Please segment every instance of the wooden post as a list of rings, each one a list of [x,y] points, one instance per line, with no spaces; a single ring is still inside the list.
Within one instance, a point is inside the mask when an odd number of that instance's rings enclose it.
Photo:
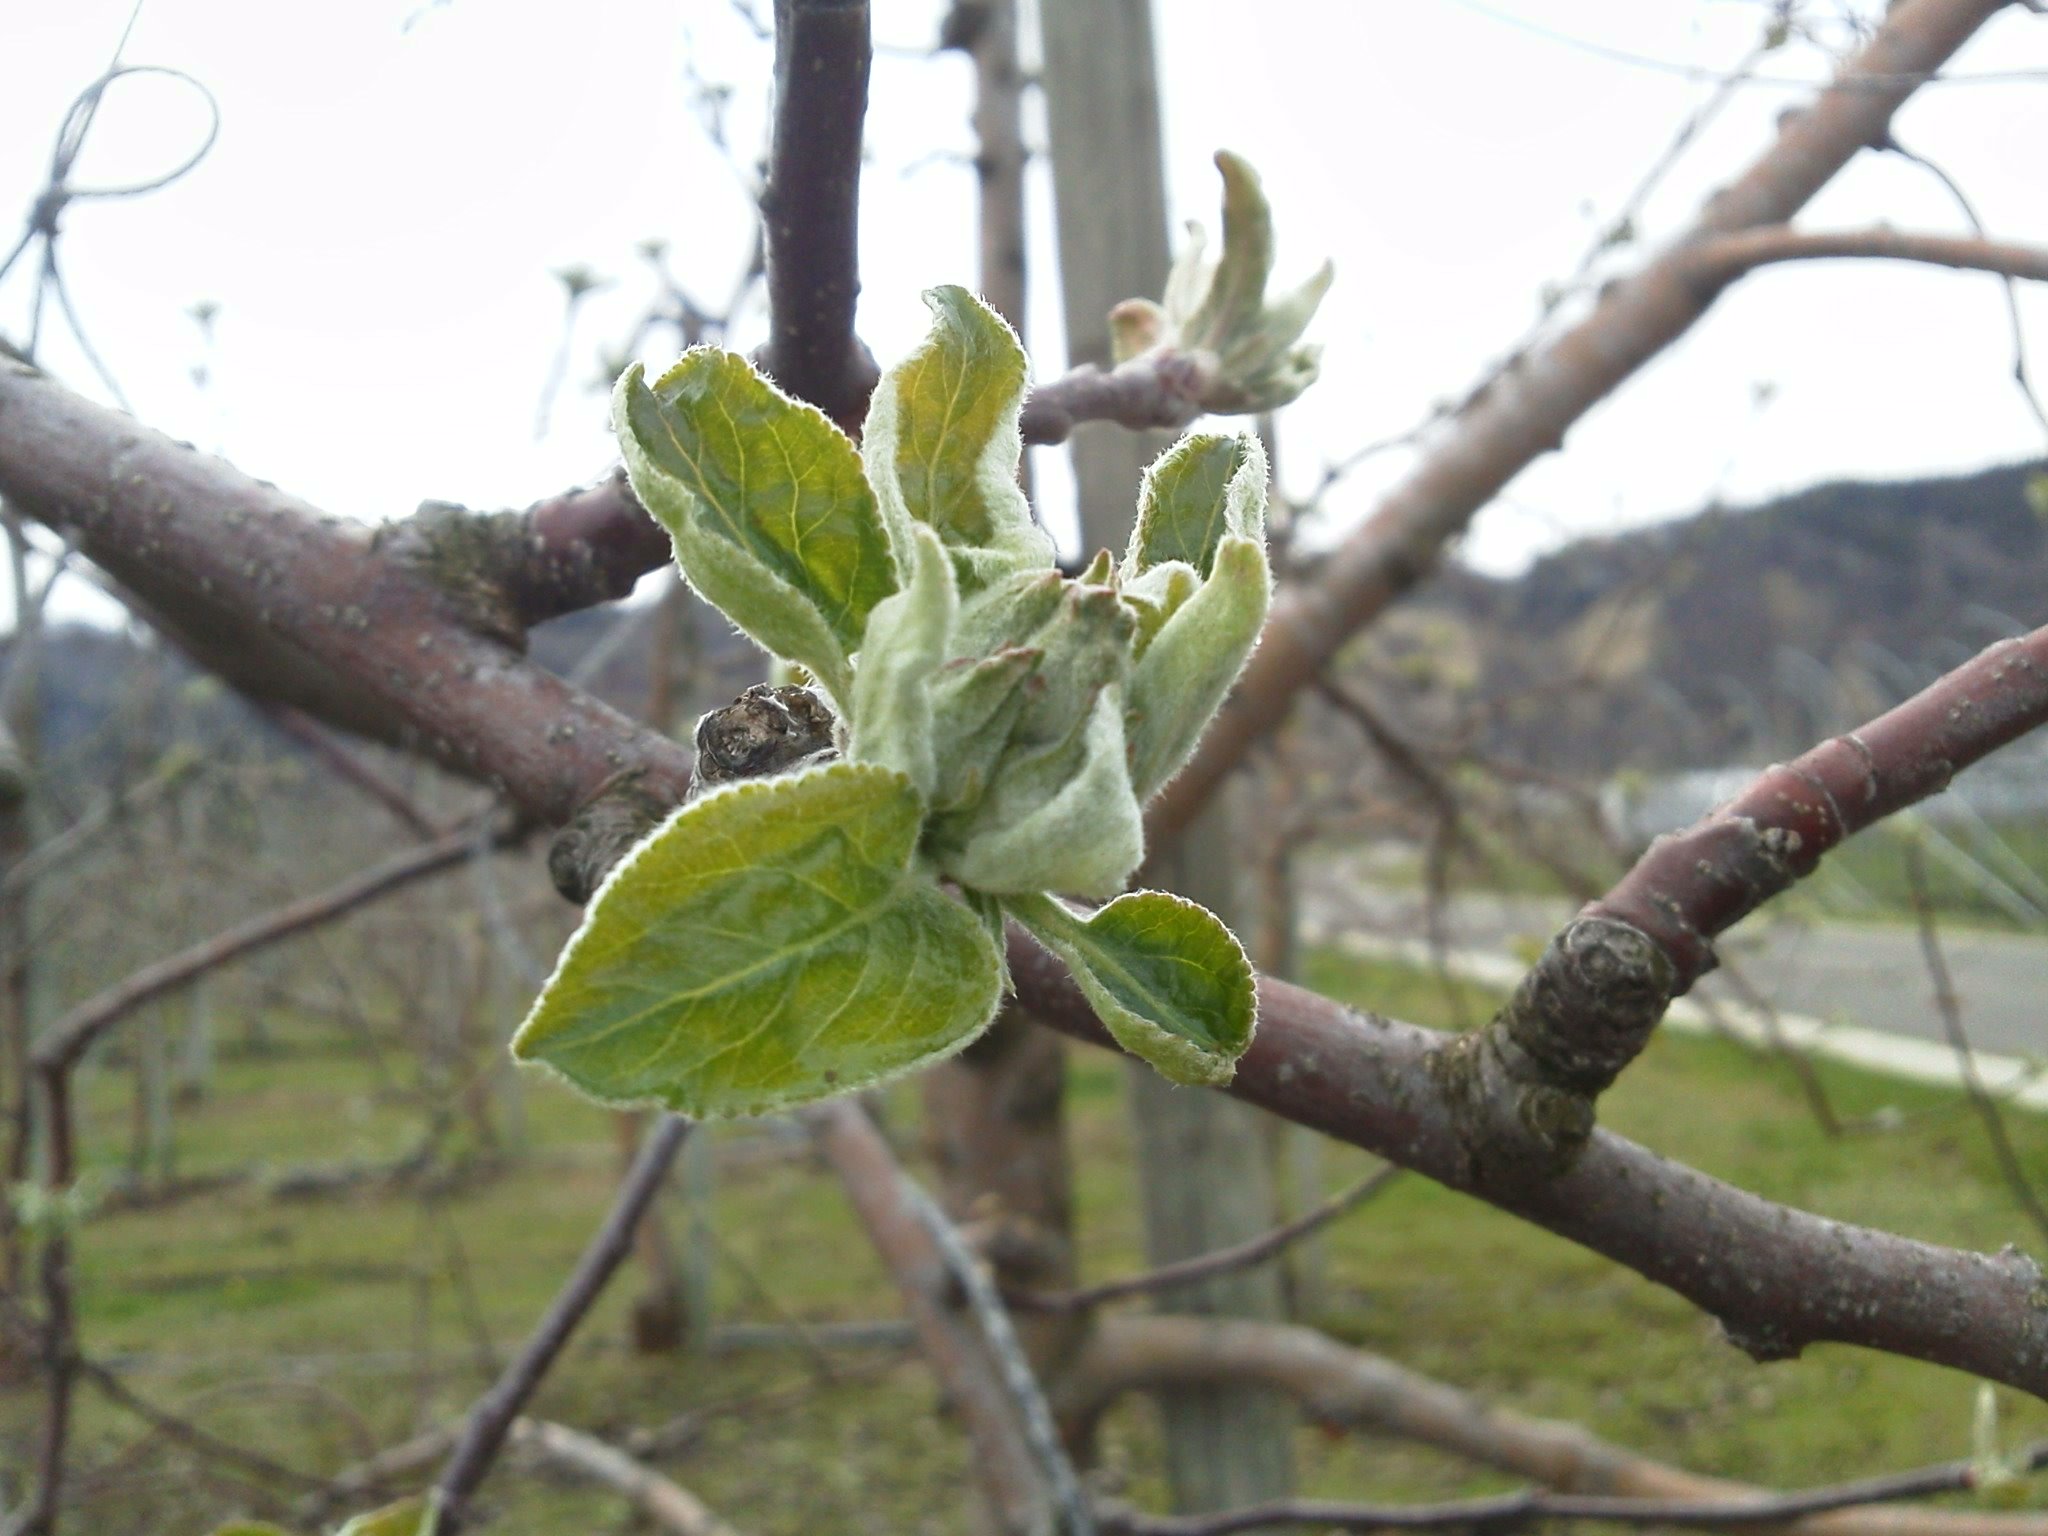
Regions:
[[[1043,41],[1069,365],[1109,362],[1108,310],[1122,299],[1160,295],[1169,261],[1157,74],[1149,0],[1043,0]],[[1148,1260],[1162,1264],[1254,1236],[1277,1221],[1269,1148],[1259,1112],[1213,1093],[1174,1088],[1135,1063],[1129,1080],[1139,1148]],[[1291,1409],[1266,1391],[1222,1388],[1175,1392],[1161,1400],[1174,1498],[1183,1511],[1215,1510],[1282,1496],[1291,1488]],[[1098,424],[1075,433],[1073,452],[1085,556],[1099,547],[1122,551],[1133,520],[1140,471],[1166,445],[1166,438]],[[1240,917],[1227,794],[1219,794],[1170,850],[1157,850],[1145,877],[1198,899],[1230,924]],[[1232,1277],[1175,1299],[1186,1310],[1275,1317],[1281,1312],[1280,1288],[1270,1270]]]

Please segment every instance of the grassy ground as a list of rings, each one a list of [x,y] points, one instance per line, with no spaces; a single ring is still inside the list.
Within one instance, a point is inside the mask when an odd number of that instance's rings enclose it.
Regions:
[[[607,1117],[538,1081],[527,1090],[528,1153],[512,1170],[433,1200],[373,1190],[316,1202],[278,1202],[258,1183],[156,1209],[105,1209],[79,1235],[83,1342],[133,1388],[235,1443],[320,1475],[460,1412],[482,1381],[479,1332],[504,1350],[524,1332],[596,1220],[615,1176],[615,1130]],[[1750,1364],[1679,1300],[1569,1245],[1417,1179],[1403,1181],[1328,1236],[1325,1326],[1347,1339],[1526,1412],[1574,1418],[1623,1443],[1704,1470],[1789,1486],[1967,1454],[1975,1383],[1953,1373],[1839,1348],[1766,1369]],[[706,1409],[701,1436],[666,1468],[747,1532],[959,1533],[967,1469],[957,1427],[935,1415],[932,1384],[914,1358],[782,1350],[639,1357],[623,1347],[630,1283],[608,1298],[535,1404],[540,1414],[613,1435]],[[2029,1238],[1969,1116],[1950,1095],[1822,1065],[1840,1115],[1891,1126],[1829,1141],[1781,1070],[1715,1041],[1665,1039],[1654,1046],[1607,1104],[1608,1123],[1720,1176],[1825,1214],[1982,1249]],[[713,1206],[719,1320],[784,1324],[895,1316],[895,1301],[827,1177],[802,1161],[747,1161],[720,1171]],[[211,1098],[177,1120],[181,1172],[394,1157],[418,1141],[418,1119],[335,1042],[282,1031],[286,1054],[223,1062]],[[80,1411],[78,1531],[97,1536],[198,1536],[229,1514],[279,1511],[86,1391]],[[1070,1068],[1080,1216],[1092,1276],[1134,1268],[1139,1234],[1116,1066],[1105,1054],[1076,1051]],[[1301,1432],[1303,1492],[1330,1497],[1432,1497],[1503,1486],[1426,1451]],[[590,1489],[519,1474],[493,1478],[488,1530],[506,1536],[630,1530],[622,1504]],[[1432,979],[1323,952],[1310,956],[1310,984],[1413,1019],[1443,1018],[1446,1001]],[[1110,1422],[1106,1464],[1131,1496],[1159,1503],[1152,1416],[1132,1403]],[[108,1071],[92,1080],[85,1129],[96,1167],[117,1167],[128,1143],[128,1082]],[[0,1395],[11,1500],[40,1403],[19,1386]],[[2048,1409],[2000,1395],[2009,1437],[2048,1433]],[[2048,1123],[2020,1118],[2013,1129],[2031,1166],[2048,1168]],[[1361,1153],[1331,1148],[1323,1171],[1334,1188],[1367,1165]],[[915,1092],[891,1099],[896,1131],[914,1142]],[[473,1278],[473,1307],[450,1277],[451,1233]]]

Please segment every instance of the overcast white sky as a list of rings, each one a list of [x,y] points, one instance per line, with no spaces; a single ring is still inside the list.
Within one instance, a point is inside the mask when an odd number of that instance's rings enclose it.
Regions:
[[[338,513],[381,520],[433,495],[481,506],[516,505],[601,472],[612,459],[593,359],[646,302],[636,244],[659,236],[702,301],[722,305],[748,246],[746,196],[692,110],[687,72],[735,87],[728,128],[744,159],[762,142],[770,55],[724,0],[587,0],[577,7],[407,0],[288,6],[269,0],[147,0],[126,59],[190,70],[219,97],[224,122],[215,152],[187,179],[142,200],[74,205],[61,249],[69,286],[91,335],[142,417]],[[1334,256],[1339,278],[1312,334],[1326,344],[1324,381],[1282,417],[1282,470],[1297,489],[1358,445],[1402,430],[1470,384],[1534,318],[1542,286],[1562,277],[1712,85],[1691,73],[1608,57],[1601,48],[1712,73],[1743,58],[1770,12],[1764,0],[1163,0],[1158,4],[1174,216],[1215,222],[1214,148],[1235,148],[1262,170],[1277,214],[1282,283]],[[2013,385],[2004,298],[1993,280],[1890,266],[1826,264],[1754,277],[1480,518],[1464,553],[1501,571],[1562,540],[1829,478],[1963,469],[2048,448]],[[863,231],[862,333],[886,363],[922,333],[922,287],[974,278],[967,61],[903,56],[932,38],[942,0],[875,0],[877,40]],[[2033,81],[1936,84],[1900,115],[1899,137],[1958,176],[1997,235],[2048,243],[2048,73]],[[65,102],[103,66],[132,0],[0,1],[0,218],[18,218],[36,192]],[[87,185],[144,176],[184,155],[205,121],[189,91],[146,78],[114,87],[75,179]],[[1648,206],[1644,236],[1668,233],[1763,146],[1797,86],[1765,83],[1739,92]],[[1866,155],[1813,204],[1809,226],[1963,227],[1939,183],[1897,157]],[[535,407],[558,340],[561,294],[550,269],[583,262],[617,280],[586,309],[570,380],[545,438],[534,440]],[[1952,67],[1957,75],[2048,69],[2048,21],[2012,7]],[[1028,338],[1041,376],[1062,365],[1056,303],[1042,262]],[[1333,521],[1359,515],[1401,460],[1375,459],[1330,498]],[[0,335],[24,336],[30,274],[19,268],[0,287]],[[1775,81],[1822,78],[1820,51],[1795,43],[1766,62]],[[45,325],[44,359],[84,389],[97,390],[60,326]],[[220,305],[208,391],[189,378],[202,353],[190,305]],[[2048,295],[2021,296],[2036,347],[2048,355]],[[1877,13],[1871,0],[1808,0],[1815,20]]]

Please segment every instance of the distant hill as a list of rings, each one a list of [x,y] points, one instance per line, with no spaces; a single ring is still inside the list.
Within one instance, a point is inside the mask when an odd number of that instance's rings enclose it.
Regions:
[[[1826,483],[1749,509],[1718,509],[1619,536],[1578,542],[1540,561],[1518,579],[1488,580],[1461,569],[1446,570],[1374,645],[1377,656],[1425,685],[1446,683],[1489,700],[1498,711],[1495,745],[1560,769],[1664,768],[1769,758],[1867,718],[2002,635],[2048,623],[2048,519],[2035,486],[2045,465],[2029,462],[1940,479]],[[1428,677],[1432,657],[1450,671],[1441,681]]]

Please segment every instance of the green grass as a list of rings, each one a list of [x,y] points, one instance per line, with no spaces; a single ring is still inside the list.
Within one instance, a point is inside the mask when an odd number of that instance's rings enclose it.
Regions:
[[[485,1329],[502,1352],[532,1323],[606,1204],[618,1156],[610,1118],[538,1081],[526,1089],[527,1152],[506,1171],[435,1200],[370,1188],[338,1200],[280,1204],[257,1182],[161,1208],[103,1210],[78,1236],[83,1343],[142,1395],[192,1417],[215,1435],[322,1474],[461,1412],[483,1380],[472,1329],[449,1273],[450,1232],[465,1251]],[[1836,1347],[1765,1369],[1749,1363],[1688,1305],[1595,1256],[1419,1179],[1407,1179],[1329,1233],[1322,1327],[1522,1412],[1576,1419],[1618,1442],[1706,1471],[1788,1486],[1967,1455],[1975,1383],[1953,1372]],[[967,1457],[957,1421],[936,1414],[933,1382],[914,1357],[835,1355],[829,1374],[802,1351],[636,1356],[623,1343],[632,1276],[602,1303],[542,1392],[535,1411],[604,1434],[768,1394],[753,1410],[708,1416],[700,1440],[664,1468],[747,1532],[966,1532]],[[1713,1174],[1822,1213],[1977,1249],[2030,1240],[1971,1119],[1952,1095],[1823,1064],[1818,1070],[1846,1120],[1896,1109],[1901,1128],[1829,1140],[1782,1069],[1719,1041],[1671,1038],[1657,1041],[1604,1105],[1608,1124]],[[898,1304],[829,1177],[801,1160],[724,1167],[717,1178],[715,1296],[720,1321],[894,1317]],[[293,1037],[288,1053],[224,1062],[209,1100],[179,1112],[180,1172],[396,1158],[419,1141],[419,1111],[331,1043]],[[98,1536],[198,1536],[228,1514],[270,1512],[246,1489],[85,1390],[80,1402],[76,1530]],[[1138,1266],[1139,1224],[1118,1063],[1099,1051],[1073,1053],[1070,1104],[1086,1271],[1097,1278]],[[1423,1499],[1504,1486],[1432,1452],[1302,1430],[1297,1449],[1304,1493],[1326,1498]],[[586,1487],[505,1471],[487,1489],[493,1536],[630,1530],[620,1502]],[[1310,985],[1423,1023],[1449,1018],[1449,1001],[1435,978],[1322,950],[1306,957]],[[1107,1423],[1104,1459],[1133,1498],[1160,1507],[1154,1419],[1133,1402]],[[108,1069],[89,1076],[83,1125],[92,1166],[119,1168],[128,1142],[128,1080]],[[18,1382],[0,1396],[0,1440],[17,1490],[41,1403]],[[2048,1409],[2001,1393],[2009,1437],[2048,1434]],[[2048,1122],[2017,1115],[2012,1128],[2029,1167],[2048,1169]],[[1333,1147],[1322,1171],[1334,1189],[1369,1165],[1363,1154]],[[915,1145],[916,1093],[901,1089],[889,1103],[904,1145]],[[1492,1000],[1468,989],[1465,1010],[1482,1018]]]

